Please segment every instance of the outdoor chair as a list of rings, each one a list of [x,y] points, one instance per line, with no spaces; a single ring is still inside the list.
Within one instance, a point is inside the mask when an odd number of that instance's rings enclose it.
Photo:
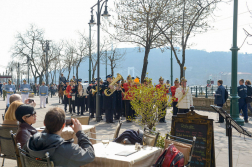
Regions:
[[[118,136],[121,128],[122,122],[121,123],[121,118],[119,118],[118,124],[115,131],[113,139],[114,138],[115,140]]]
[[[193,153],[196,141],[196,137],[193,137],[193,140],[190,140],[175,136],[169,135],[167,132],[165,141],[165,145],[164,149],[168,148],[170,144],[173,144],[179,151],[183,153],[185,161],[184,160],[184,165],[185,167],[189,167],[190,165]]]
[[[154,147],[156,146],[157,140],[159,136],[160,133],[158,132],[153,131],[148,128],[144,128],[143,140],[143,144],[146,145]]]
[[[11,146],[13,146],[12,137],[11,139],[10,131],[12,131],[16,132],[18,128],[18,126],[14,125],[1,124],[0,127],[0,147],[1,151],[0,158],[3,158],[2,165],[2,167],[4,166],[4,164],[5,158],[14,160],[18,159],[16,157],[15,148]]]
[[[21,160],[20,158],[18,149],[16,141],[16,132],[15,135],[11,129],[10,133],[12,141],[16,156],[17,160],[17,167],[22,167]]]
[[[118,124],[115,130],[115,133],[114,134],[106,133],[107,134],[95,133],[89,132],[90,134],[103,135],[107,135],[105,136],[109,135],[113,135],[113,139],[109,139],[109,140],[113,140],[117,138],[118,136],[122,125],[121,118],[119,118]],[[101,141],[103,139],[99,139],[89,138],[90,139],[98,141]]]
[[[27,152],[25,150],[21,149],[21,146],[19,142],[17,145],[21,161],[23,167],[54,167],[54,163],[51,161],[50,160],[49,153],[47,152],[45,153],[45,157],[41,159],[42,158],[35,157],[31,155]]]
[[[89,125],[90,117],[91,116],[71,116],[71,118],[78,119],[81,124],[84,125]]]

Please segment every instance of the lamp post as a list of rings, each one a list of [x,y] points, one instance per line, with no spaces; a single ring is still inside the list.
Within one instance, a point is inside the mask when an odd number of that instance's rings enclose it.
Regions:
[[[29,65],[30,59],[31,58],[27,57],[27,82],[29,85]]]
[[[173,64],[172,51],[172,28],[171,30],[171,86],[173,86]]]
[[[231,85],[232,89],[231,94],[231,102],[230,113],[231,117],[235,120],[237,124],[242,125],[244,125],[244,121],[239,117],[239,112],[238,101],[239,97],[237,93],[237,58],[239,47],[238,49],[237,42],[237,29],[238,11],[238,0],[234,0],[234,4],[233,23],[233,45],[231,49],[230,49],[232,52],[232,70]]]
[[[45,43],[46,43],[46,47],[45,47],[44,51],[46,54],[46,87],[49,83],[48,78],[48,58],[49,44],[50,40],[46,40]],[[46,103],[48,103],[48,98],[46,98]]]
[[[95,5],[91,7],[91,11],[93,11],[93,9],[96,5],[97,7],[97,91],[98,89],[96,96],[96,121],[99,122],[100,122],[101,117],[100,116],[100,98],[98,97],[102,96],[100,94],[100,62],[100,20],[101,16],[108,18],[110,15],[108,13],[107,8],[107,4],[108,0],[98,0],[98,1]],[[105,4],[105,10],[103,14],[101,15],[101,11],[104,4]],[[101,2],[103,2],[101,6],[100,5]],[[92,15],[91,16],[92,18]]]
[[[107,75],[107,49],[105,54],[106,56],[106,68],[105,66],[106,73],[106,77]]]
[[[91,38],[91,27],[92,27],[96,24],[93,18],[93,9],[91,9],[91,19],[89,23],[88,22],[89,26],[89,84],[91,84],[91,45],[92,47]]]

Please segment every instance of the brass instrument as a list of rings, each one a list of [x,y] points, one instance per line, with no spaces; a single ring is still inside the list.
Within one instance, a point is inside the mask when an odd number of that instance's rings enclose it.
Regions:
[[[117,84],[116,84],[118,81],[123,79],[123,77],[118,73],[117,72],[117,76],[114,80],[113,78],[112,84],[111,82],[109,86],[117,86]],[[111,96],[114,92],[116,89],[112,89],[112,90],[109,88],[104,90],[104,94],[107,96]]]
[[[95,92],[96,94],[98,90],[96,85],[96,91],[95,89],[91,89],[91,91],[94,96]],[[103,88],[99,87],[99,91],[100,90]]]

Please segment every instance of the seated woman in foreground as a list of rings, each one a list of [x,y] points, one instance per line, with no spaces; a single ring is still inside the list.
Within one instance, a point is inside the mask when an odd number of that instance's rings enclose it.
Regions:
[[[34,110],[34,108],[28,105],[23,104],[18,107],[15,113],[16,119],[20,122],[16,137],[16,141],[21,144],[21,148],[27,142],[30,137],[36,133],[37,133],[37,131],[34,127],[30,126],[35,123],[36,123],[36,113]]]
[[[16,118],[15,113],[18,107],[23,104],[23,103],[19,101],[15,101],[11,103],[5,115],[3,123],[3,126],[13,125],[17,125],[19,124]]]

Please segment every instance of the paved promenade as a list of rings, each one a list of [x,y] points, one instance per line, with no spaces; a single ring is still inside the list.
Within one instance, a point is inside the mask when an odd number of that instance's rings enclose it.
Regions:
[[[252,157],[251,159],[252,151],[252,138],[246,137],[246,141],[244,140],[244,136],[240,137],[239,133],[237,133],[233,128],[233,161],[234,167],[247,167],[252,166]],[[226,136],[225,124],[214,123],[215,152],[216,158],[216,167],[228,167],[228,140]],[[37,128],[43,126],[44,117],[49,108],[59,106],[57,107],[63,108],[63,105],[58,103],[58,97],[55,96],[52,98],[49,97],[49,104],[47,104],[47,108],[39,109],[39,97],[37,96],[34,98],[37,103],[35,109],[37,113],[37,122],[33,126]],[[104,120],[98,123],[93,118],[90,122],[91,125],[96,125],[96,129],[97,133],[113,133],[115,129],[117,123],[115,124],[107,124]],[[166,117],[167,124],[159,124],[157,127],[163,135],[169,130],[171,129],[171,108],[169,108]],[[132,129],[136,130],[142,127],[134,123],[126,123],[123,117],[123,123],[120,133],[127,129]],[[212,112],[202,111],[196,110],[197,114],[205,115],[212,119],[216,120],[218,116],[216,113]],[[16,161],[10,160],[5,160],[5,167],[16,167]],[[6,102],[0,97],[0,114],[2,115],[4,112]],[[250,116],[249,119],[250,123],[245,124],[244,128],[252,133],[252,119]],[[0,123],[2,123],[2,119],[0,119]],[[89,115],[86,112],[85,115]],[[2,158],[0,162],[2,164]],[[99,138],[99,136],[96,137]]]

